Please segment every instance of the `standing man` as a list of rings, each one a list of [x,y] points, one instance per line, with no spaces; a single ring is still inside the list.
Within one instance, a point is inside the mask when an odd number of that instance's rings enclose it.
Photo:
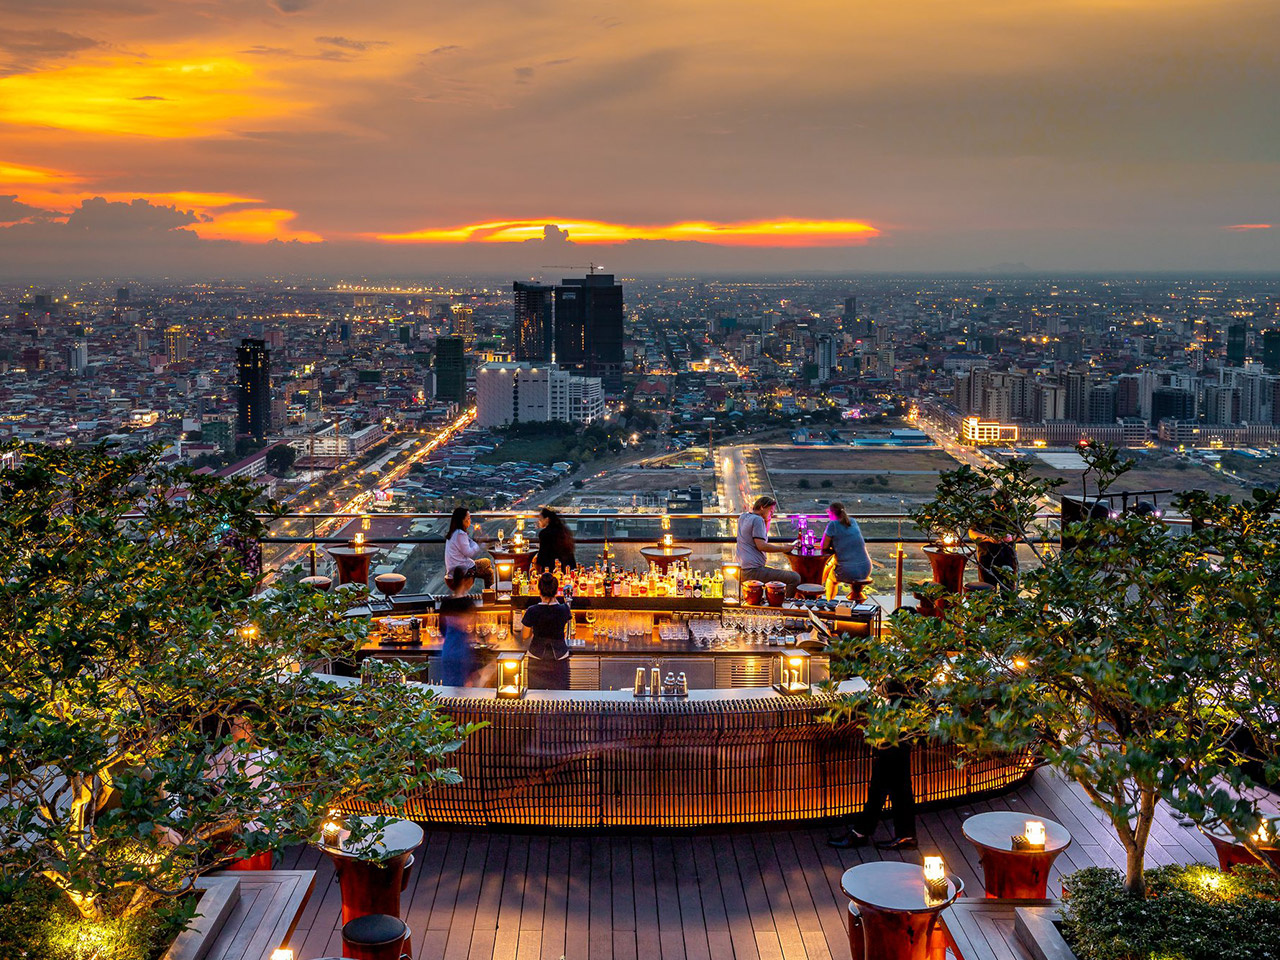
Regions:
[[[758,580],[762,582],[779,581],[786,584],[786,598],[792,598],[801,580],[800,575],[789,569],[769,568],[765,554],[785,554],[794,546],[794,542],[785,544],[771,544],[768,539],[768,528],[777,508],[777,500],[770,495],[763,495],[756,500],[751,511],[741,514],[738,520],[736,550],[736,556],[740,569],[741,581]]]

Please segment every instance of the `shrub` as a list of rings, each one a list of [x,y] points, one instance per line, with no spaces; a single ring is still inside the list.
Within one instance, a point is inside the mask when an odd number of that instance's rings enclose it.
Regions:
[[[1146,871],[1148,897],[1138,900],[1126,892],[1122,873],[1110,868],[1087,868],[1071,875],[1064,884],[1069,895],[1063,907],[1063,934],[1081,960],[1154,960],[1168,957],[1183,960],[1275,960],[1280,957],[1280,882],[1260,867],[1242,868],[1229,875],[1202,864],[1186,866],[1168,866]]]
[[[833,481],[829,478],[821,481],[820,486],[824,489],[829,489],[833,487]]]

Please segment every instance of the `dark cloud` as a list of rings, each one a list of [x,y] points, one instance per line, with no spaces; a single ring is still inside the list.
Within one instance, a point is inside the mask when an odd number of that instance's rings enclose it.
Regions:
[[[0,195],[0,224],[10,224],[38,217],[46,218],[50,212],[17,201],[16,195]]]
[[[384,46],[388,46],[388,41],[378,40],[357,40],[342,36],[319,36],[315,38],[317,43],[353,51],[365,51],[371,48]]]
[[[132,100],[139,101],[168,101],[170,98],[158,95],[144,95],[131,98]]]
[[[0,29],[0,75],[27,72],[48,63],[79,52],[101,46],[101,42],[91,38],[54,29]]]
[[[199,222],[199,218],[193,213],[169,206],[155,205],[144,199],[136,199],[130,202],[112,202],[100,197],[86,199],[68,218],[65,226],[68,230],[85,231],[97,233],[165,233]]]
[[[530,66],[522,66],[514,68],[516,83],[524,84],[528,83],[534,77],[534,68]]]
[[[317,0],[270,0],[271,5],[276,9],[282,13],[291,14],[297,13],[310,8],[316,5]]]
[[[439,46],[428,52],[434,56],[462,50],[461,46],[454,44]]]

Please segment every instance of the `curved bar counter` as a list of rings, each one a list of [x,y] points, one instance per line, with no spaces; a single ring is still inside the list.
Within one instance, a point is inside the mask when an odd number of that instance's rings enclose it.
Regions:
[[[529,691],[524,699],[498,700],[491,689],[435,687],[440,708],[460,723],[486,722],[449,760],[462,775],[462,783],[410,797],[399,814],[427,824],[575,829],[668,828],[805,821],[849,815],[864,803],[872,756],[857,727],[835,728],[822,717],[837,695],[783,696],[768,688],[691,691],[687,698],[661,701],[636,700],[629,691]],[[915,751],[912,776],[920,805],[943,804],[1011,788],[1029,776],[1035,763],[1029,753],[958,764],[958,752],[950,746],[925,746]],[[357,804],[350,812],[392,812]]]

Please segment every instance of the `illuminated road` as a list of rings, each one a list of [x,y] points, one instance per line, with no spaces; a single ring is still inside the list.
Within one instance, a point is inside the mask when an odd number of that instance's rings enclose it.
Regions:
[[[717,455],[719,459],[718,494],[726,511],[739,513],[749,510],[756,497],[762,492],[773,492],[758,455],[758,447],[752,446],[729,445],[720,447]]]
[[[290,519],[299,520],[305,519],[308,513],[325,514],[329,513],[356,514],[367,512],[372,505],[375,491],[388,488],[405,476],[412,467],[473,422],[476,408],[471,408],[431,437],[423,440],[414,451],[386,472],[368,478],[374,485],[359,491],[344,502],[343,487],[359,482],[352,478],[326,496],[332,500],[326,505],[321,499],[303,506],[290,515]],[[309,528],[307,534],[322,538],[331,535],[350,522],[350,518],[328,518],[315,521],[313,535]],[[305,559],[308,553],[308,546],[302,544],[290,548],[275,559],[273,565],[278,569],[284,569]]]

